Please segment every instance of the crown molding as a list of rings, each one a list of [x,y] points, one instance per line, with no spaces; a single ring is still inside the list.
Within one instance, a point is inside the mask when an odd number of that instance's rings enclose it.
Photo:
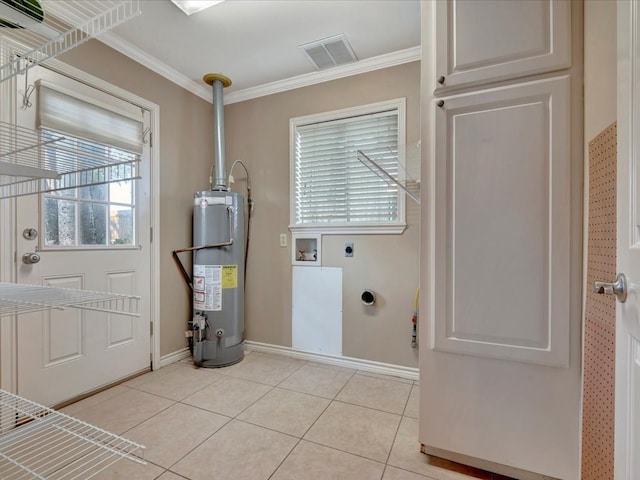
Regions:
[[[224,100],[225,105],[244,101],[256,98],[329,81],[411,62],[421,60],[421,47],[418,46],[370,58],[353,63],[325,70],[309,73],[262,85],[231,92],[225,95]]]
[[[204,85],[200,85],[180,72],[170,67],[160,60],[140,49],[111,31],[100,35],[97,39],[108,46],[148,68],[166,79],[211,103],[212,103],[212,94],[210,88]]]
[[[224,104],[231,104],[307,86],[390,67],[419,60],[421,59],[421,47],[417,46],[406,49],[366,59],[353,63],[325,70],[305,74],[274,82],[227,93],[224,97]],[[155,57],[136,47],[113,32],[106,32],[97,38],[108,46],[139,63],[172,82],[211,103],[212,103],[212,95],[209,88],[194,81],[178,71],[170,67]]]

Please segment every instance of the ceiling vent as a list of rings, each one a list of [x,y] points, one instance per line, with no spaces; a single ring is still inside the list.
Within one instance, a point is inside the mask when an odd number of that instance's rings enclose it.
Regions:
[[[299,47],[318,70],[321,70],[337,66],[355,62],[358,60],[344,33],[299,46]]]

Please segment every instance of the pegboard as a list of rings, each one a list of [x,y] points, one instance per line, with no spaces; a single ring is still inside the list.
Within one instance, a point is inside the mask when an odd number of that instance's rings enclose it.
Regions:
[[[582,480],[614,480],[614,456],[615,322],[616,300],[614,296],[596,294],[593,290],[595,280],[614,281],[616,276],[616,198],[617,130],[615,122],[593,139],[589,144],[589,176],[587,272],[585,320],[582,438]]]

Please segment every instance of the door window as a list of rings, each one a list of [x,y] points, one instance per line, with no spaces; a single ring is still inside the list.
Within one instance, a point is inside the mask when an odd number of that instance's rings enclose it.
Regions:
[[[135,245],[136,236],[135,225],[135,182],[127,179],[134,177],[138,155],[121,149],[74,137],[65,134],[63,149],[67,151],[73,151],[79,164],[86,163],[87,159],[80,157],[94,155],[101,158],[107,158],[115,164],[109,167],[109,178],[117,180],[109,183],[102,183],[101,172],[95,172],[96,178],[88,182],[85,177],[78,184],[95,183],[85,186],[55,191],[42,195],[42,217],[43,247],[111,247]],[[58,143],[49,145],[44,141],[43,154],[48,164],[54,166],[62,146]],[[42,130],[44,139],[57,133],[47,130]],[[68,153],[64,160],[69,161]]]
[[[62,83],[40,79],[35,82],[37,93],[37,107],[36,124],[41,136],[40,162],[48,169],[60,173],[59,179],[44,180],[41,209],[42,248],[99,247],[99,248],[134,246],[136,241],[135,179],[143,151],[143,112],[109,96],[100,98],[86,91],[77,91]]]

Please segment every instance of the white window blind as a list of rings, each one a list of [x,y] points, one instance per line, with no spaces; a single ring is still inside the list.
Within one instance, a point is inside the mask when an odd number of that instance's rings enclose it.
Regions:
[[[142,154],[143,148],[143,130],[142,113],[139,119],[133,118],[129,115],[106,106],[100,105],[67,92],[59,87],[38,80],[37,84],[38,94],[38,112],[37,127],[45,129],[66,133],[73,136],[122,149],[137,154]]]
[[[292,204],[292,227],[332,225],[396,225],[403,221],[402,197],[395,186],[391,186],[357,159],[358,150],[375,157],[378,164],[393,176],[398,174],[398,149],[400,133],[404,124],[404,118],[400,118],[400,109],[396,107],[391,108],[387,105],[385,109],[334,120],[309,123],[298,123],[293,131],[294,137],[293,184],[295,200]]]

